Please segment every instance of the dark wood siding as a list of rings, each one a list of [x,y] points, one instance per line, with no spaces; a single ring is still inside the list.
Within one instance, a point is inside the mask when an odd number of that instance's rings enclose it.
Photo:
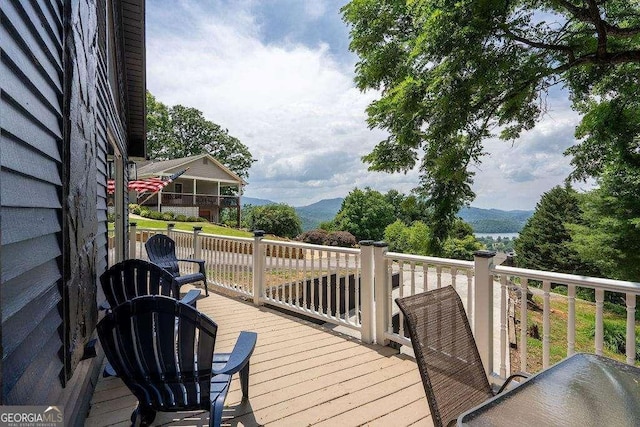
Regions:
[[[63,365],[61,358],[63,319],[60,314],[62,272],[61,268],[62,164],[63,131],[62,126],[63,71],[62,58],[62,4],[58,0],[48,4],[32,2],[2,1],[0,5],[1,28],[0,41],[2,56],[0,75],[1,98],[0,96],[1,128],[0,214],[1,242],[0,294],[2,317],[2,404],[48,404],[47,399],[52,392],[62,393],[62,385],[59,378]]]

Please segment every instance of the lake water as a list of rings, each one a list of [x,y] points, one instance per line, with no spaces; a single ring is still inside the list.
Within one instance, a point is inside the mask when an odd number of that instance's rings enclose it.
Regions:
[[[482,237],[491,237],[495,240],[499,237],[513,239],[517,237],[518,237],[519,233],[474,233],[475,237],[479,238]]]

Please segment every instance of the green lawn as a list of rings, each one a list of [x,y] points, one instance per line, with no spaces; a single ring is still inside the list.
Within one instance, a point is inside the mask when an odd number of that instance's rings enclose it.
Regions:
[[[253,233],[246,231],[216,225],[204,222],[185,222],[169,221],[155,220],[137,217],[130,217],[129,222],[135,222],[139,229],[159,229],[166,230],[169,223],[175,224],[175,230],[192,231],[194,226],[201,226],[204,233],[236,237],[253,237]],[[114,224],[109,222],[109,230],[113,230]]]
[[[568,302],[566,297],[557,294],[551,293],[550,304],[550,363],[555,363],[566,357],[567,345],[567,332]],[[576,299],[575,314],[576,327],[575,340],[575,351],[594,353],[595,306],[592,302]],[[529,334],[527,339],[528,367],[528,372],[538,372],[542,367],[542,336],[538,339],[534,338]],[[542,325],[543,321],[542,310],[543,302],[541,297],[537,295],[533,297],[538,309],[528,309],[527,314],[529,328],[536,323],[541,336],[543,332]],[[605,323],[613,327],[621,328],[624,332],[626,324],[626,315],[621,314],[605,308],[603,315]],[[624,353],[614,351],[605,343],[603,351],[604,355],[624,362],[626,358]],[[636,335],[640,325],[636,321]],[[519,331],[516,339],[520,339]],[[518,361],[517,369],[520,369]]]

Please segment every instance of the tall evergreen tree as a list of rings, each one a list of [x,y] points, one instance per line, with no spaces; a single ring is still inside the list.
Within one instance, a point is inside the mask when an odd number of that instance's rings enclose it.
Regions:
[[[534,213],[529,219],[520,233],[515,244],[516,262],[519,267],[567,273],[587,274],[595,272],[581,261],[579,254],[570,247],[571,237],[567,224],[581,224],[581,212],[579,206],[579,196],[572,188],[557,186],[542,195]]]

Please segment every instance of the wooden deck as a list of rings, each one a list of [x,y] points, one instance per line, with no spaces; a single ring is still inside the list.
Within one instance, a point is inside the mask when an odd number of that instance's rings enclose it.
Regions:
[[[363,345],[359,340],[312,323],[263,307],[259,308],[250,303],[211,292],[209,297],[198,300],[198,308],[213,318],[219,325],[216,351],[230,351],[241,329],[258,332],[257,346],[251,360],[249,401],[242,405],[238,379],[234,377],[231,390],[227,397],[223,425],[234,426],[258,426],[262,425],[285,426],[429,426],[433,425],[417,368],[413,359],[390,348],[374,345]],[[96,388],[86,426],[130,425],[129,417],[137,402],[118,378],[100,378]],[[187,412],[183,413],[159,413],[154,424],[161,425],[208,425],[208,412]]]

